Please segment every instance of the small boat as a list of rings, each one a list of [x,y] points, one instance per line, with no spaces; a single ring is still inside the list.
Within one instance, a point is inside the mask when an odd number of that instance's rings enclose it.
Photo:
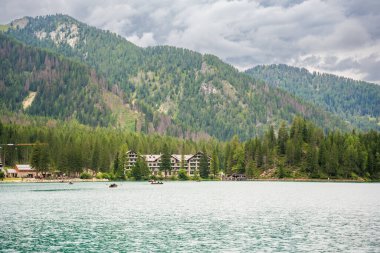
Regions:
[[[118,185],[114,183],[110,185],[109,188],[116,188]]]
[[[151,182],[151,184],[163,184],[163,182],[159,181],[155,181]]]
[[[69,184],[72,185],[74,183],[70,181]]]

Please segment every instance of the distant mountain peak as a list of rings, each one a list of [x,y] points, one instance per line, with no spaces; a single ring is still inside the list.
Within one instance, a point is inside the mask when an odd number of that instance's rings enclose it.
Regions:
[[[58,24],[55,30],[48,32],[44,31],[44,29],[40,30],[34,32],[34,34],[39,40],[43,40],[49,38],[57,45],[63,43],[67,43],[70,47],[74,48],[78,43],[80,38],[79,37],[79,29],[77,24],[75,23],[69,23],[63,22]]]
[[[29,22],[30,17],[24,17],[22,18],[16,19],[10,23],[10,27],[14,29],[24,29],[27,25]]]
[[[355,126],[362,129],[380,129],[380,86],[375,84],[362,81],[358,81],[353,79],[320,72],[311,72],[304,68],[295,67],[284,64],[272,64],[270,65],[259,65],[253,68],[246,70],[247,74],[259,80],[263,80],[273,87],[279,88],[288,92],[306,101],[309,101],[318,106],[348,121]]]

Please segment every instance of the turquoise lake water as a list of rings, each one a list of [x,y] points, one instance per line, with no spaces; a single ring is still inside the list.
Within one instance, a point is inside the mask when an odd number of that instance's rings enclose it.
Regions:
[[[247,182],[166,182],[162,185],[151,185],[145,182],[121,182],[118,188],[113,189],[107,188],[109,183],[41,184],[0,184],[0,252],[380,252],[380,184],[339,183]]]

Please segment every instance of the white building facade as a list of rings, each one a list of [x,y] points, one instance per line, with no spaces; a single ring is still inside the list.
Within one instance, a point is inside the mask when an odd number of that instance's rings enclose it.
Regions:
[[[200,164],[200,160],[203,154],[202,152],[197,152],[196,154],[192,154],[184,155],[183,158],[184,168],[189,176],[193,176],[199,170]],[[144,155],[139,156],[144,159],[151,172],[152,175],[160,175],[160,171],[161,161],[162,154],[148,154]],[[176,154],[171,154],[171,171],[162,172],[164,176],[168,176],[177,175],[179,170],[181,166],[182,155]],[[136,162],[139,155],[133,151],[128,151],[126,154],[126,163],[125,170],[128,171],[132,169]],[[211,158],[207,155],[208,163],[209,168],[210,166],[210,162]]]

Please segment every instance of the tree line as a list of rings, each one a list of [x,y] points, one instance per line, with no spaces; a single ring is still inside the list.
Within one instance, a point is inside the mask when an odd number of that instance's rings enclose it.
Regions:
[[[0,123],[0,140],[2,144],[13,143],[44,143],[48,145],[36,145],[32,148],[20,146],[3,146],[0,150],[1,157],[6,166],[12,166],[17,163],[30,163],[42,173],[49,171],[58,171],[71,175],[77,175],[85,170],[90,169],[96,172],[107,173],[116,178],[124,178],[124,168],[126,161],[125,153],[129,150],[134,150],[140,154],[155,153],[170,154],[174,153],[183,154],[188,154],[202,151],[211,158],[211,165],[203,167],[199,174],[202,178],[217,177],[222,173],[228,175],[235,173],[244,174],[249,178],[283,178],[287,177],[300,178],[338,178],[355,179],[362,178],[375,180],[380,178],[380,132],[372,131],[365,133],[333,131],[326,133],[309,121],[296,116],[290,126],[283,122],[279,128],[270,127],[265,134],[246,141],[240,141],[238,136],[234,136],[230,141],[222,142],[215,139],[210,139],[198,141],[187,140],[154,134],[149,135],[101,127],[93,128],[82,125],[75,121],[46,126],[28,126]],[[141,178],[150,174],[141,160],[138,164],[142,176],[134,175],[134,177]]]

